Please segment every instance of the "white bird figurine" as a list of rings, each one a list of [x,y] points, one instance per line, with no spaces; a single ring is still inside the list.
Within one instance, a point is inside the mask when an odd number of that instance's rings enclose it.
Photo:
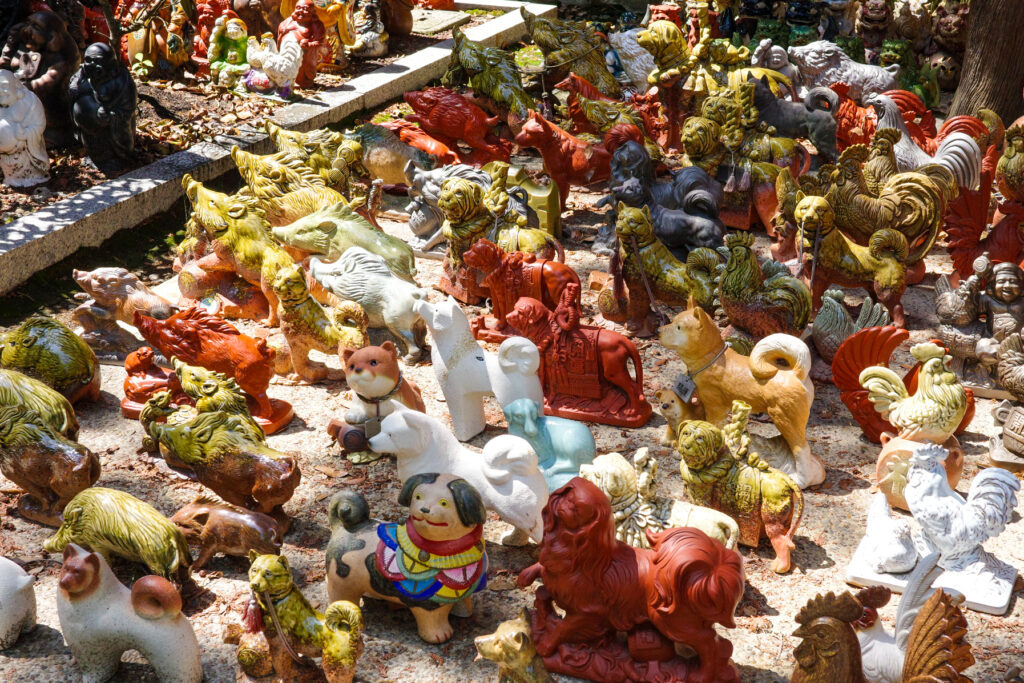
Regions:
[[[907,521],[898,517],[893,517],[884,493],[877,492],[868,511],[864,542],[872,544],[868,562],[871,569],[879,574],[892,573],[898,574],[912,570],[917,560],[917,553],[913,543],[910,526]]]

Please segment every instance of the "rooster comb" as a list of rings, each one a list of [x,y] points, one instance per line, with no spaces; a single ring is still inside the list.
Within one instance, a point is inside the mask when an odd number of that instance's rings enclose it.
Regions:
[[[880,140],[887,141],[894,145],[902,138],[902,131],[894,128],[881,128],[883,129],[878,129],[872,139],[872,146],[874,146],[875,142]]]
[[[922,444],[914,449],[911,458],[911,464],[918,463],[924,463],[941,462],[945,460],[948,455],[948,450],[937,444]]]
[[[725,235],[725,246],[730,249],[735,246],[749,247],[753,244],[754,238],[753,234],[750,232],[738,232]]]
[[[805,606],[796,615],[795,620],[798,624],[805,625],[817,619],[828,617],[847,623],[852,623],[861,617],[863,608],[853,594],[848,591],[838,596],[831,592],[811,598]]]
[[[841,166],[849,162],[856,163],[862,163],[868,159],[869,153],[867,146],[860,144],[854,144],[846,148],[840,155],[838,163]]]
[[[944,348],[932,342],[927,342],[913,346],[910,351],[914,358],[923,363],[934,358],[943,358],[946,354]]]

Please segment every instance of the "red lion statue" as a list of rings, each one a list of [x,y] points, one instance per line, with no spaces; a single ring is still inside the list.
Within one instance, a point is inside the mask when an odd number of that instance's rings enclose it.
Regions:
[[[578,477],[552,493],[543,511],[544,533],[538,562],[522,571],[517,583],[524,588],[540,577],[544,585],[537,592],[532,627],[536,648],[549,671],[601,682],[624,681],[739,681],[739,674],[731,662],[732,643],[717,636],[712,624],[734,627],[733,614],[743,592],[745,582],[741,556],[695,528],[672,528],[657,534],[646,532],[652,549],[640,549],[616,540],[612,511],[606,495],[592,483]],[[698,654],[699,664],[675,655],[674,643],[686,644]],[[617,639],[617,632],[627,633],[627,646]],[[557,615],[553,603],[565,611],[564,618]]]

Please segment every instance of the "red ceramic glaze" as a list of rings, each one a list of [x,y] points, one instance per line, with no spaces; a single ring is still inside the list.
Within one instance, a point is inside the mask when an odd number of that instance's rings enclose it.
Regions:
[[[638,549],[616,540],[613,516],[607,497],[595,484],[578,477],[552,493],[543,511],[544,533],[538,562],[522,571],[518,582],[523,588],[539,578],[545,585],[537,590],[531,635],[548,671],[600,682],[636,681],[739,681],[738,671],[731,662],[732,643],[716,634],[713,624],[734,627],[733,613],[744,591],[744,573],[740,556],[695,528],[673,528],[657,534],[648,532],[651,549]],[[685,659],[675,653],[675,643],[683,643],[697,653],[697,659]],[[565,611],[564,618],[555,611],[556,605]],[[616,636],[625,631],[625,644]]]
[[[124,396],[121,402],[122,415],[126,418],[137,419],[142,408],[149,399],[161,391],[170,391],[172,395],[172,403],[179,406],[194,403],[189,397],[184,394],[174,372],[159,366],[155,363],[155,353],[151,347],[142,347],[126,356],[124,365],[127,375],[123,384]]]
[[[570,185],[584,186],[608,180],[610,173],[610,154],[603,145],[593,145],[575,137],[549,121],[535,111],[531,111],[528,118],[515,138],[515,143],[522,147],[533,147],[540,151],[546,172],[558,185],[561,207],[564,212]]]
[[[312,0],[298,0],[291,15],[280,23],[277,30],[278,45],[286,35],[293,34],[304,51],[302,64],[295,83],[301,87],[311,87],[317,72],[318,66],[330,49],[326,35],[326,29],[318,17]]]
[[[555,261],[537,258],[532,254],[517,252],[507,254],[489,240],[480,239],[462,256],[467,265],[480,271],[484,276],[482,283],[489,290],[492,307],[489,314],[477,317],[472,324],[475,337],[479,340],[498,343],[510,336],[520,335],[519,331],[508,324],[506,317],[513,309],[520,297],[531,297],[540,301],[549,309],[555,309],[566,286],[571,283],[580,286],[578,275],[571,267]],[[578,298],[576,304],[578,317],[580,302]]]
[[[882,432],[899,433],[896,429],[877,412],[859,381],[860,374],[865,368],[876,365],[888,366],[893,351],[910,337],[906,329],[891,326],[864,328],[845,340],[837,350],[832,363],[833,382],[840,392],[840,398],[848,408],[867,438],[874,443],[881,443]],[[967,387],[967,410],[955,434],[959,434],[966,430],[974,416],[975,405],[973,392]],[[919,362],[902,379],[910,395],[916,393]],[[939,340],[930,340],[941,346]]]
[[[617,332],[593,326],[580,324],[580,287],[578,283],[568,283],[564,288],[559,302],[553,313],[538,299],[521,297],[506,318],[508,323],[537,345],[541,360],[539,372],[544,394],[546,414],[624,427],[640,427],[647,423],[653,410],[643,395],[643,364],[633,342]],[[630,375],[630,361],[636,380]]]
[[[420,127],[406,120],[394,120],[379,124],[397,134],[402,142],[436,157],[439,165],[445,165],[459,163],[459,157],[448,145],[432,137]]]
[[[193,36],[193,48],[192,59],[198,66],[197,75],[208,76],[209,63],[207,57],[210,40],[216,20],[223,15],[228,14],[229,18],[237,18],[237,14],[233,10],[229,10],[229,4],[227,0],[203,0],[196,4],[197,20],[196,32]]]
[[[403,99],[414,110],[414,114],[406,116],[407,121],[418,124],[421,128],[459,154],[463,163],[482,165],[495,160],[509,162],[512,145],[498,137],[491,131],[501,120],[498,116],[490,117],[477,105],[455,91],[440,87],[434,87],[423,90],[404,93]],[[474,150],[469,155],[460,152],[456,141],[461,141]]]
[[[201,366],[235,379],[241,389],[253,399],[252,414],[268,433],[276,431],[289,422],[292,416],[291,406],[282,401],[271,401],[266,392],[270,380],[274,375],[274,350],[262,339],[258,340],[243,334],[227,322],[198,308],[191,308],[179,312],[164,320],[155,319],[136,312],[133,321],[143,338],[167,358],[175,357],[188,364]]]

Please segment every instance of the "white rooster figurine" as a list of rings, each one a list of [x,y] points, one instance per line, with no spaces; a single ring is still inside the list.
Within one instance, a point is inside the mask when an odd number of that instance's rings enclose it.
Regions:
[[[912,539],[910,526],[906,520],[899,517],[893,517],[884,493],[877,492],[868,511],[866,529],[860,546],[870,546],[870,552],[864,552],[872,570],[877,573],[903,573],[913,569],[917,560],[917,553]],[[858,546],[858,555],[862,554],[862,549]]]
[[[966,501],[949,486],[943,463],[948,454],[947,450],[935,444],[922,444],[912,453],[907,485],[904,492],[911,513],[921,528],[921,535],[918,540],[929,552],[938,551],[941,555],[938,565],[947,570],[962,571],[978,563],[988,564],[988,556],[981,546],[983,542],[1000,534],[1010,520],[1016,504],[1016,493],[1020,488],[1020,483],[1009,471],[996,467],[983,470],[972,481]]]
[[[248,37],[247,60],[251,68],[245,77],[246,87],[253,91],[264,92],[275,90],[281,98],[288,98],[303,61],[303,51],[296,37],[291,33],[285,35],[279,49],[271,33],[264,33],[259,44],[254,36]]]
[[[979,185],[981,169],[982,151],[978,144],[969,135],[959,132],[952,132],[942,139],[933,157],[919,147],[910,135],[898,106],[891,98],[881,94],[871,94],[864,99],[864,103],[874,107],[878,116],[877,130],[894,128],[902,132],[902,136],[895,144],[894,149],[899,172],[913,171],[927,164],[934,163],[944,167],[952,172],[959,186],[971,190],[976,189]]]
[[[914,441],[943,443],[953,435],[963,419],[967,409],[967,393],[949,366],[952,359],[940,346],[930,342],[913,346],[910,353],[921,363],[916,393],[910,396],[902,379],[894,372],[885,366],[872,366],[864,369],[859,376],[859,382],[867,391],[876,411],[899,431],[898,437]]]

